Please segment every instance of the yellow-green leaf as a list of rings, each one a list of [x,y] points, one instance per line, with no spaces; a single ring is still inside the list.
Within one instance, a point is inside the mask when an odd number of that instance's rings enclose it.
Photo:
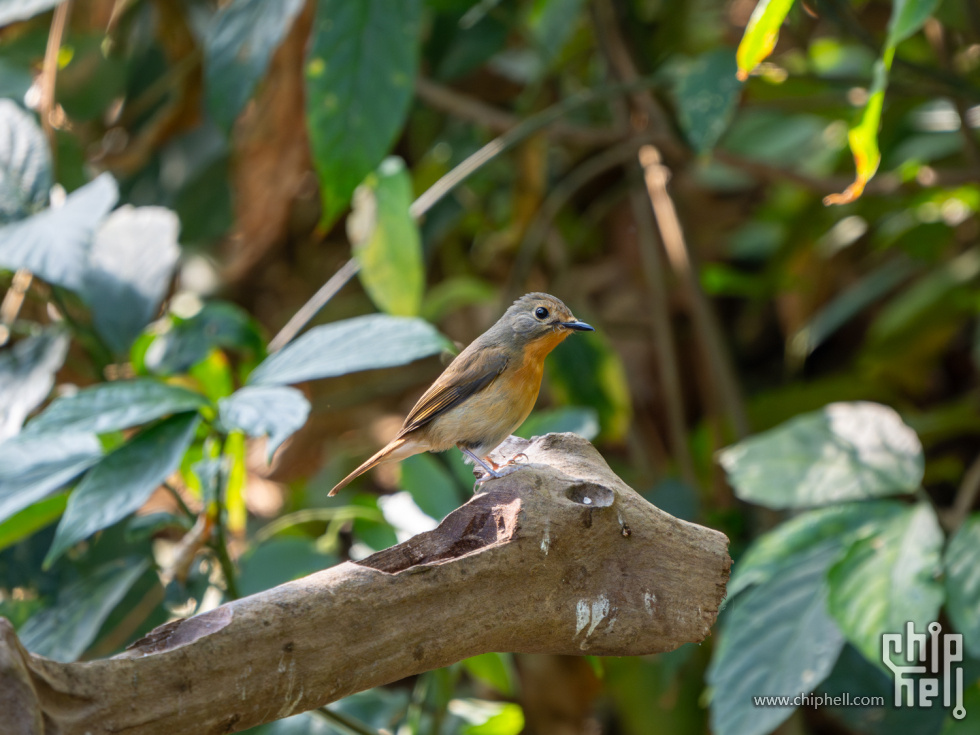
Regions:
[[[383,161],[376,171],[368,175],[354,193],[353,214],[348,219],[348,232],[355,256],[360,264],[359,278],[373,301],[382,311],[399,316],[415,316],[420,313],[424,286],[424,271],[420,233],[414,219],[409,212],[412,196],[412,183],[403,161],[396,157],[389,157]]]
[[[738,67],[737,78],[742,81],[746,80],[755,67],[771,54],[777,42],[780,28],[793,3],[793,0],[760,0],[754,9],[738,47],[736,58]]]

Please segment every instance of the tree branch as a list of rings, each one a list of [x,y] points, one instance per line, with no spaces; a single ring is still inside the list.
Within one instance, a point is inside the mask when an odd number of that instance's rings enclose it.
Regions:
[[[320,706],[354,693],[489,651],[606,655],[641,655],[671,650],[707,637],[725,592],[730,565],[724,534],[673,518],[646,501],[617,478],[587,440],[563,433],[529,441],[510,438],[500,459],[523,453],[529,465],[501,479],[488,481],[471,501],[448,516],[438,528],[358,562],[349,562],[157,629],[126,652],[108,660],[63,664],[26,653],[7,621],[0,618],[0,731],[14,735],[33,733],[149,735],[180,732],[229,733]]]

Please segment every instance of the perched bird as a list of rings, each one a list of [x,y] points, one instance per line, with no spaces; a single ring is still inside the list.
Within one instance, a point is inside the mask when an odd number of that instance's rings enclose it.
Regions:
[[[505,473],[486,456],[522,424],[535,404],[542,380],[544,360],[553,349],[574,331],[594,331],[593,327],[576,319],[561,300],[546,293],[529,293],[517,300],[494,325],[459,354],[417,402],[394,439],[335,486],[329,494],[334,494],[358,476],[378,465],[428,451],[439,452],[456,446],[491,477],[502,477]]]

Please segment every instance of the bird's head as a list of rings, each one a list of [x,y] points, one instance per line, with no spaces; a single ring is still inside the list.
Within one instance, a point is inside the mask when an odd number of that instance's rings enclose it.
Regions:
[[[549,351],[574,331],[594,331],[593,327],[576,319],[569,309],[560,299],[545,293],[529,293],[520,298],[507,310],[498,323],[518,344],[525,345],[541,342],[549,346]]]

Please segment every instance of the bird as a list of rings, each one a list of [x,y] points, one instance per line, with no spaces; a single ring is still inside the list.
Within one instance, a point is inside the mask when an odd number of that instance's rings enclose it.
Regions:
[[[441,452],[457,446],[472,463],[481,466],[486,473],[477,483],[509,474],[516,466],[500,467],[487,456],[523,423],[535,404],[542,380],[545,357],[559,344],[574,332],[594,331],[593,327],[577,319],[560,299],[549,294],[536,292],[526,294],[515,301],[496,323],[456,356],[410,411],[401,428],[391,441],[342,480],[328,494],[332,496],[358,476],[383,463],[398,461],[423,452]]]

